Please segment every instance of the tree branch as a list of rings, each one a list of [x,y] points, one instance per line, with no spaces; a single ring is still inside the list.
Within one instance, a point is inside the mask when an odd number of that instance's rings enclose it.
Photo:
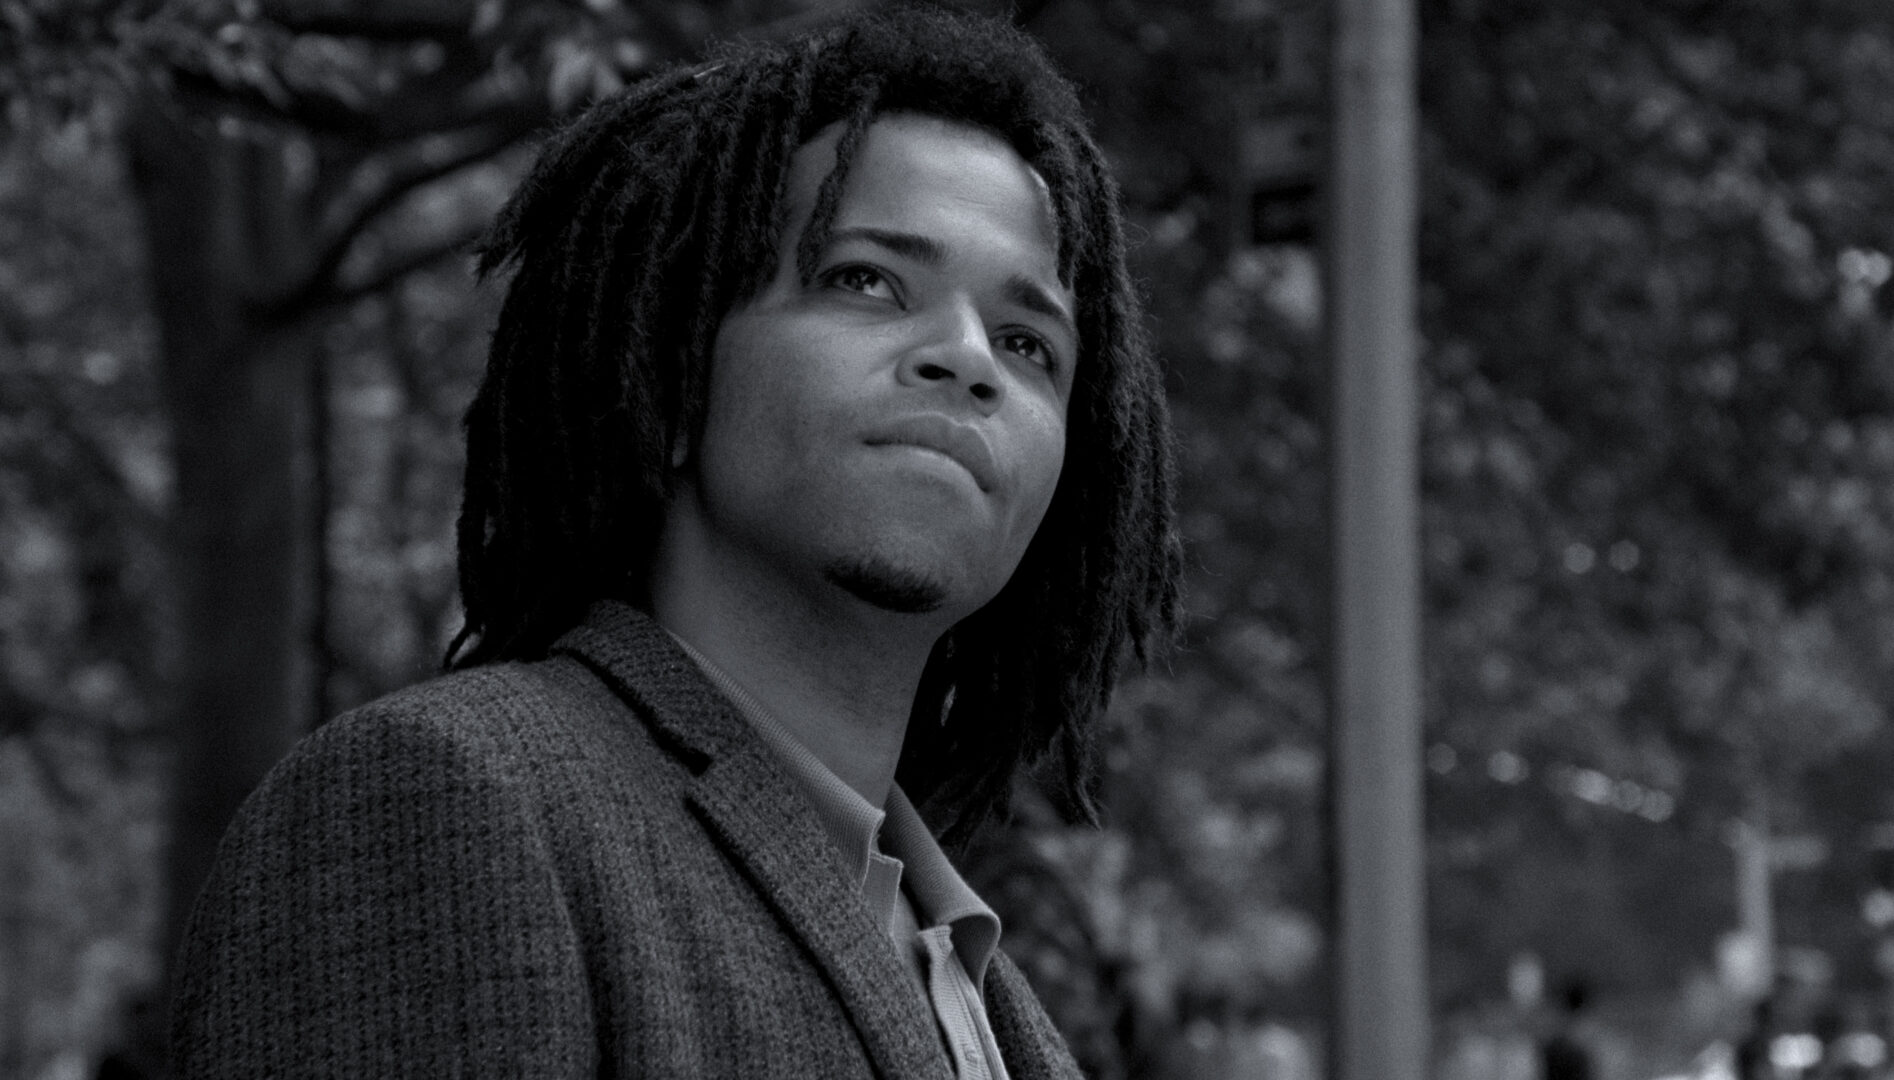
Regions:
[[[265,125],[291,125],[316,134],[356,134],[374,125],[375,116],[338,96],[302,91],[281,99],[255,86],[231,83],[201,71],[173,66],[165,73],[176,96],[198,113],[222,112]]]
[[[371,189],[353,200],[337,199],[323,214],[317,228],[319,253],[299,283],[285,290],[281,298],[265,302],[267,307],[285,312],[325,292],[354,242],[371,221],[412,190],[497,155],[530,133],[531,125],[518,123],[504,126],[497,125],[459,134],[464,137],[438,136],[418,140],[409,159],[382,170],[383,176]],[[443,139],[459,143],[439,150]],[[357,169],[358,176],[373,166],[372,162]]]
[[[290,125],[313,136],[345,140],[370,146],[486,124],[503,123],[537,124],[551,118],[551,110],[537,81],[520,90],[503,86],[491,78],[491,56],[449,49],[450,65],[430,74],[402,81],[395,89],[357,97],[303,87],[271,89],[223,79],[197,69],[173,66],[166,71],[170,89],[195,115],[227,115],[271,127]]]
[[[484,233],[484,222],[479,226],[464,229],[459,233],[390,258],[360,280],[313,292],[297,310],[277,309],[284,318],[293,318],[309,312],[341,307],[384,291],[408,275],[425,268],[452,254],[465,251]]]
[[[262,7],[265,18],[293,32],[390,41],[426,40],[468,32],[474,24],[477,6],[462,0],[266,0]]]

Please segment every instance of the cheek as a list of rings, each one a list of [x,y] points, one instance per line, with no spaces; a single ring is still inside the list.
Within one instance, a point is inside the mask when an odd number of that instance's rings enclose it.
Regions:
[[[1021,487],[1027,497],[1022,500],[1022,509],[1028,514],[1035,529],[1049,506],[1062,471],[1066,440],[1066,431],[1062,416],[1048,415],[1034,430],[1027,444],[1027,466],[1022,475],[1027,482]]]
[[[813,331],[802,321],[753,317],[734,327],[726,326],[712,369],[710,407],[758,436],[775,439],[828,431],[849,408],[852,382],[845,363],[850,357],[846,341],[836,343]]]
[[[793,421],[797,414],[794,383],[782,381],[783,350],[771,347],[754,333],[727,333],[720,341],[711,372],[706,430],[714,430],[728,448],[745,450],[781,442],[785,421]]]

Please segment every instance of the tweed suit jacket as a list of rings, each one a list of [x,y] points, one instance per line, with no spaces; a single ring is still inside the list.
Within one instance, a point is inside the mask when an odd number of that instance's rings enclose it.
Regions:
[[[480,667],[402,691],[339,717],[305,740],[253,793],[226,835],[181,945],[173,1010],[173,1057],[178,1076],[850,1078],[953,1080],[931,1011],[846,874],[818,818],[770,751],[661,628],[629,607],[603,602],[542,661]],[[982,988],[996,1038],[1014,1080],[1078,1080],[1080,1072],[1015,965],[996,953]]]

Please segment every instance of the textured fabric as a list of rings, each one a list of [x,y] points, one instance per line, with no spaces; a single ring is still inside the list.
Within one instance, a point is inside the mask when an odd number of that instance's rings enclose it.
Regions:
[[[768,708],[712,660],[672,630],[671,636],[701,669],[709,682],[725,695],[766,744],[778,754],[828,832],[852,880],[860,887],[869,874],[884,813],[834,773],[821,759],[775,718]]]
[[[883,926],[887,924],[899,885],[899,867],[878,854],[877,838],[886,814],[835,774],[819,757],[778,721],[759,700],[686,640],[672,632],[672,637],[698,665],[710,683],[723,693],[762,740],[776,753],[828,833],[845,870]]]
[[[921,976],[960,1080],[1009,1080],[1003,1057],[995,1042],[976,981],[983,977],[996,950],[1000,932],[999,920],[952,866],[903,792],[896,786],[890,794],[883,841],[888,850],[902,858],[909,872],[906,896],[912,898],[915,931],[901,939],[915,962],[926,961]]]
[[[829,833],[847,872],[885,925],[891,925],[904,871],[909,878],[908,885],[933,924],[952,924],[956,950],[977,984],[1003,933],[999,917],[960,876],[900,787],[890,789],[885,810],[875,807],[839,777],[771,714],[763,704],[688,642],[671,635],[704,672],[709,681],[728,696],[740,714],[779,756]],[[886,882],[878,880],[880,870],[892,870]]]
[[[174,994],[173,1047],[178,1077],[326,1076],[593,1077],[872,1077],[950,1080],[954,1072],[890,942],[840,869],[822,825],[773,755],[662,630],[624,605],[603,603],[541,663],[489,666],[445,677],[377,701],[325,725],[272,772],[233,822],[184,937]],[[1014,965],[997,953],[984,985],[993,1030],[1014,1080],[1078,1080],[1077,1068]]]
[[[891,788],[884,812],[840,778],[753,695],[683,637],[671,635],[781,760],[828,831],[844,870],[879,923],[884,926],[935,1016],[959,1080],[1008,1080],[973,980],[983,973],[1002,933],[998,917],[961,878],[898,785]],[[907,862],[914,866],[909,887],[916,902],[911,905],[900,889]],[[923,936],[915,908],[927,914],[928,935]]]

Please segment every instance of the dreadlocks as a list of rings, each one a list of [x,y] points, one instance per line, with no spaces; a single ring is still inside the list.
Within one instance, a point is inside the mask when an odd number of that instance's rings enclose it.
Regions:
[[[1060,280],[1077,296],[1081,357],[1068,409],[1066,461],[1049,510],[1014,575],[997,597],[942,638],[926,666],[897,777],[953,845],[964,842],[989,814],[1004,807],[1011,778],[1022,764],[1054,763],[1054,794],[1071,817],[1095,815],[1096,731],[1120,662],[1173,630],[1180,560],[1171,517],[1172,466],[1162,384],[1128,273],[1118,194],[1070,87],[1031,40],[1005,24],[927,9],[859,17],[788,42],[727,44],[706,63],[657,75],[594,107],[554,137],[483,243],[481,275],[512,269],[484,380],[467,416],[468,463],[457,539],[465,625],[449,653],[452,667],[539,656],[601,596],[645,606],[646,573],[671,489],[673,455],[702,432],[713,343],[723,316],[766,283],[783,241],[795,242],[798,271],[812,279],[862,135],[881,114],[921,113],[995,132],[1040,174],[1052,196]],[[794,152],[829,124],[842,125],[835,160],[799,242],[786,237],[786,183]]]

